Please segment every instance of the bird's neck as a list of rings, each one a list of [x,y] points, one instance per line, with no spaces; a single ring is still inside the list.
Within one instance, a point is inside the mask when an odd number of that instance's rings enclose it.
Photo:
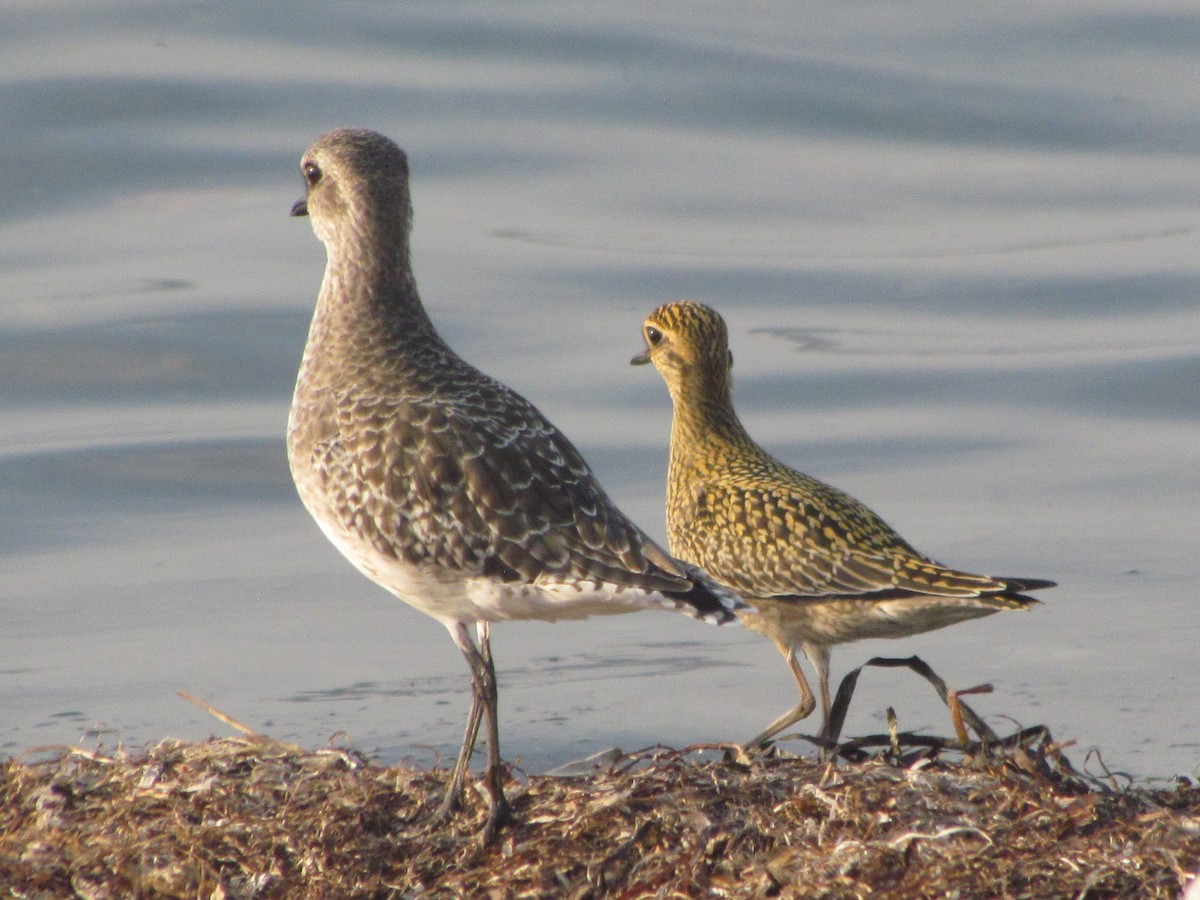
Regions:
[[[307,352],[301,368],[301,379],[339,383],[371,377],[373,373],[386,373],[393,379],[407,371],[416,372],[426,367],[430,355],[453,354],[437,333],[422,304],[409,261],[407,240],[396,241],[397,251],[391,257],[379,257],[377,247],[393,245],[386,242],[363,242],[359,248],[352,239],[330,253],[310,330],[308,348],[322,346],[321,355],[311,358]]]
[[[672,423],[671,442],[671,470],[691,469],[704,464],[705,460],[716,454],[720,455],[731,449],[753,447],[753,443],[737,415],[732,402],[732,383],[726,374],[713,377],[695,377],[673,385],[671,392],[675,410]]]

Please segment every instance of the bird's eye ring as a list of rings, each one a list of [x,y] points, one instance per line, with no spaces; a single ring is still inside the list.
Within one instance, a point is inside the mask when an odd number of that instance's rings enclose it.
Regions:
[[[307,160],[302,167],[303,175],[310,186],[316,185],[320,181],[322,174],[320,167],[315,163]]]
[[[645,334],[648,344],[652,347],[656,346],[661,343],[664,334],[658,329],[653,326],[648,325],[645,329]]]

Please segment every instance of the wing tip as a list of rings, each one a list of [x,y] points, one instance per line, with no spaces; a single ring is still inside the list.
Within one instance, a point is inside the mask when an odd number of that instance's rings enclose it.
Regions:
[[[736,621],[738,612],[753,612],[753,607],[742,600],[738,594],[718,584],[699,567],[678,561],[692,584],[690,589],[674,596],[692,609],[688,611],[696,618],[709,624],[721,625]]]
[[[1023,592],[1039,590],[1055,587],[1057,583],[1051,580],[1028,578],[1012,578],[1004,577],[997,580],[1003,583],[1006,591],[1003,596],[1011,608],[1026,610],[1042,604],[1041,600],[1028,596]]]

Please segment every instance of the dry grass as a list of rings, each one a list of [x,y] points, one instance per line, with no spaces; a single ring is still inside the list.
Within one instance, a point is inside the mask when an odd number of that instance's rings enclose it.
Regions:
[[[1200,861],[1200,789],[1189,785],[1161,791],[1109,789],[1075,773],[1043,731],[951,762],[944,752],[900,747],[865,761],[828,766],[803,757],[746,757],[737,747],[649,751],[621,758],[603,771],[577,778],[540,776],[509,783],[518,821],[490,848],[477,840],[486,804],[478,796],[449,828],[427,830],[421,818],[437,805],[446,774],[375,766],[350,749],[307,750],[255,735],[191,744],[165,741],[145,752],[104,754],[71,747],[47,758],[5,761],[0,769],[0,882],[15,897],[335,898],[432,896],[561,897],[825,896],[830,897],[1177,897]]]

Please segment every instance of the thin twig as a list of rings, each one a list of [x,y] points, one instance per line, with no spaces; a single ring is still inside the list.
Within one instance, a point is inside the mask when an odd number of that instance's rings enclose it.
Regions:
[[[220,721],[250,737],[262,740],[265,736],[257,732],[253,729],[241,723],[192,694],[180,689],[177,693],[181,698],[198,706]]]

